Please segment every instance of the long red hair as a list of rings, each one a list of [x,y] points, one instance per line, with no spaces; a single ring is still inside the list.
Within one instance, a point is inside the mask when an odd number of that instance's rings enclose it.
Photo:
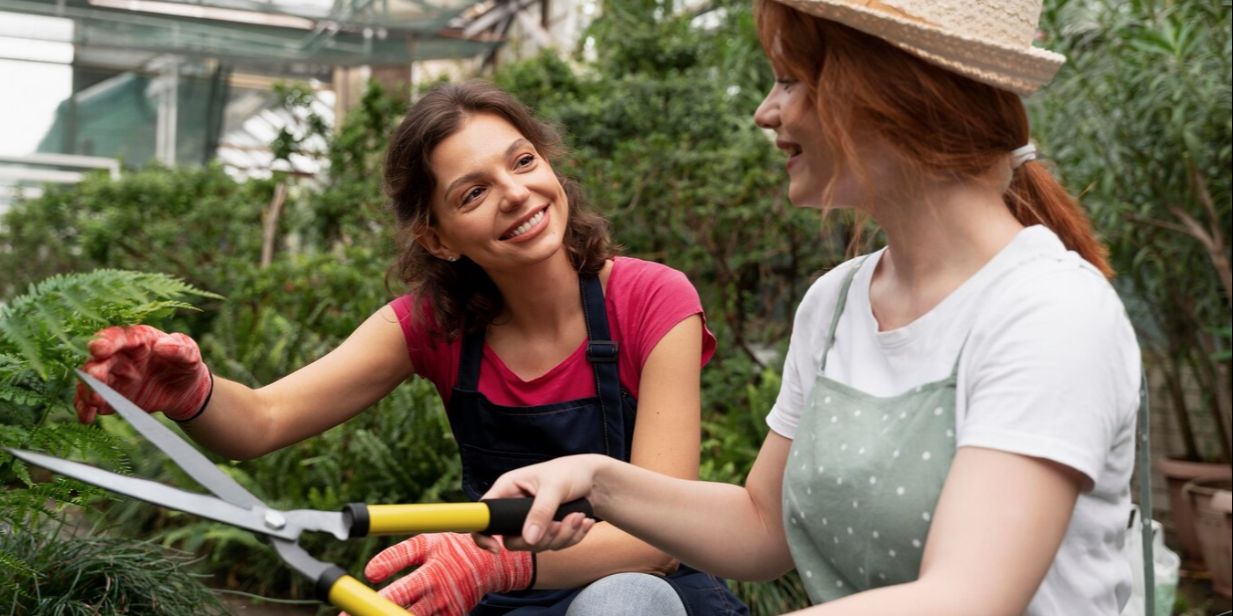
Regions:
[[[870,130],[893,148],[922,175],[959,180],[981,176],[1005,159],[1010,151],[1029,143],[1029,120],[1021,99],[1014,93],[981,83],[928,63],[880,39],[838,23],[808,15],[773,0],[757,0],[756,13],[761,44],[778,71],[805,85],[829,140],[836,149],[837,171],[846,170],[864,176],[853,143],[852,126]],[[1113,274],[1104,245],[1095,237],[1086,213],[1043,163],[1030,161],[1015,169],[1004,202],[1018,221],[1025,225],[1043,224],[1055,232],[1062,242],[1110,278]]]

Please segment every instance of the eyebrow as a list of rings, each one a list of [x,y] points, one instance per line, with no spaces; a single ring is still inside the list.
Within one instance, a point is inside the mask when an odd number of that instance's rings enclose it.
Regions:
[[[456,179],[448,185],[444,193],[447,198],[459,184],[467,183],[483,176],[485,172],[472,172],[463,175]],[[509,144],[503,156],[507,158],[517,150],[525,145],[530,145],[530,142],[525,138],[520,138]]]

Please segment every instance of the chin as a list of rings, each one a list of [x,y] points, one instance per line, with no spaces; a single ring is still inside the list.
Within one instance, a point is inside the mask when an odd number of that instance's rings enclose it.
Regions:
[[[789,201],[794,207],[804,209],[825,209],[821,195],[815,192],[801,191],[795,191],[789,186],[788,195]]]

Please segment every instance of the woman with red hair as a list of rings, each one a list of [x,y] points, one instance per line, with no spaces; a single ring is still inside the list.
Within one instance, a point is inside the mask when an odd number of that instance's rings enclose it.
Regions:
[[[796,567],[819,614],[1118,614],[1130,595],[1131,570],[1120,554],[1130,503],[1140,363],[1137,343],[1121,302],[1108,281],[1111,270],[1082,210],[1035,155],[1021,98],[1046,83],[1065,58],[1032,45],[1041,8],[1040,0],[757,0],[758,31],[778,79],[754,116],[788,156],[789,198],[801,207],[852,208],[876,221],[885,235],[887,247],[840,265],[815,282],[798,308],[779,397],[767,418],[771,430],[744,487],[679,480],[596,456],[565,459],[510,472],[487,495],[536,494],[537,506],[524,531],[526,546],[569,543],[586,529],[550,522],[543,512],[563,500],[587,496],[601,517],[694,566],[734,579],[772,579]]]

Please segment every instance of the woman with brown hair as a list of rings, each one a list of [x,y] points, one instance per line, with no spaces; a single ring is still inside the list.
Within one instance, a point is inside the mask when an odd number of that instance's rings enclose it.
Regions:
[[[568,543],[586,529],[549,522],[543,513],[563,499],[590,497],[597,515],[694,566],[737,579],[771,579],[796,567],[819,614],[1117,614],[1130,595],[1131,571],[1120,552],[1128,517],[1139,377],[1139,350],[1122,304],[1107,280],[1112,272],[1082,210],[1036,158],[1021,97],[1050,80],[1065,58],[1034,47],[1040,0],[756,0],[759,34],[778,79],[753,117],[788,155],[789,197],[798,207],[854,208],[880,225],[887,247],[843,264],[816,280],[798,308],[779,396],[767,419],[771,430],[743,487],[670,478],[594,456],[564,459],[507,473],[486,496],[537,495],[520,547]]]
[[[476,499],[504,471],[567,454],[599,453],[677,478],[697,478],[700,443],[700,370],[715,350],[696,291],[684,275],[663,265],[615,255],[605,220],[588,210],[576,184],[556,174],[552,162],[560,156],[559,137],[508,94],[482,81],[441,87],[417,101],[395,133],[387,154],[385,183],[399,223],[400,257],[393,271],[410,292],[379,309],[328,355],[259,390],[211,375],[192,339],[143,326],[107,328],[92,342],[86,370],[144,408],[164,412],[207,448],[233,458],[252,458],[323,432],[362,411],[413,374],[431,380],[439,390],[461,453],[464,492]],[[594,525],[573,513],[566,526],[593,530],[586,542],[554,554],[479,549],[465,534],[421,534],[379,553],[365,568],[368,579],[380,582],[408,567],[419,568],[380,591],[418,615],[627,615],[744,614],[748,612],[718,579],[679,564],[662,552],[607,524]],[[95,392],[79,386],[76,406],[83,423],[109,410]]]

